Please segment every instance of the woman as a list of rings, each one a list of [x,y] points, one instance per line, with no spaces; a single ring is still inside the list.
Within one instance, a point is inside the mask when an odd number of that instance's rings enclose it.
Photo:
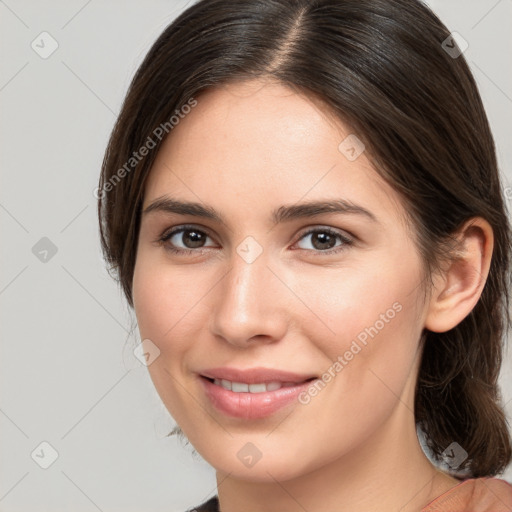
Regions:
[[[160,35],[135,75],[107,148],[98,190],[101,237],[104,254],[136,314],[150,376],[179,430],[217,471],[218,494],[196,510],[265,511],[509,511],[512,506],[512,486],[498,477],[512,458],[511,443],[497,385],[505,330],[510,326],[509,303],[511,241],[492,137],[475,83],[454,38],[433,13],[420,2],[408,0],[202,0],[186,10]],[[426,457],[418,438],[425,438]]]

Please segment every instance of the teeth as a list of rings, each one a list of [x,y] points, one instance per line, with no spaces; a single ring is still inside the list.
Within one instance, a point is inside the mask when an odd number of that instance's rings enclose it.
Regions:
[[[234,392],[249,392],[249,385],[247,384],[235,382],[232,382],[232,389],[230,389]]]
[[[228,390],[235,392],[240,392],[261,393],[265,392],[278,390],[282,387],[288,387],[296,385],[296,383],[287,383],[277,382],[248,384],[246,383],[233,382],[225,379],[214,379],[214,384],[218,385]]]
[[[221,381],[222,388],[223,386],[226,389],[230,390],[232,389],[232,385],[231,381],[230,381],[223,379]]]
[[[254,393],[259,393],[267,391],[267,387],[266,385],[262,383],[263,384],[251,384],[248,386],[249,390],[249,392]]]
[[[273,391],[281,388],[282,386],[283,385],[279,382],[272,382],[268,384],[267,385],[267,391]]]

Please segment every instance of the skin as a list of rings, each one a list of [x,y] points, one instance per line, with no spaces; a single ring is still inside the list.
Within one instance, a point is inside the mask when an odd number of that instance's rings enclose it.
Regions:
[[[459,482],[436,469],[423,454],[416,435],[413,407],[420,352],[420,338],[424,327],[439,332],[455,326],[469,313],[478,300],[488,272],[493,240],[491,227],[482,219],[474,219],[459,232],[462,243],[459,259],[433,278],[434,288],[424,301],[422,263],[407,224],[399,195],[372,169],[365,152],[352,162],[337,148],[352,130],[331,115],[321,103],[275,82],[256,80],[225,85],[197,96],[198,104],[176,127],[163,143],[146,185],[142,210],[163,196],[209,205],[222,215],[227,225],[206,218],[152,210],[142,216],[133,285],[133,297],[141,339],[151,339],[161,353],[147,368],[163,403],[199,453],[216,469],[220,504],[222,512],[293,511],[416,511]],[[307,405],[296,402],[265,419],[249,420],[228,417],[215,409],[203,392],[197,371],[222,365],[240,368],[267,367],[320,376],[349,349],[353,340],[397,303],[402,307]],[[377,220],[353,213],[325,213],[317,216],[271,223],[270,212],[283,205],[341,198],[366,208]],[[156,241],[171,228],[191,224],[203,234],[203,247],[196,248],[188,232],[176,234],[165,245]],[[236,455],[247,442],[252,442],[263,456],[253,467],[246,467]],[[252,236],[263,252],[250,264],[236,251],[248,236]],[[335,247],[320,245],[315,238],[327,227],[353,241],[347,245],[335,235]],[[165,248],[172,246],[196,252],[176,255]],[[312,227],[319,229],[315,234],[304,235]]]

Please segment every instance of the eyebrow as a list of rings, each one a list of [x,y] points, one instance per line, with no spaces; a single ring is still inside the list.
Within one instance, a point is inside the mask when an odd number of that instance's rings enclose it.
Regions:
[[[379,223],[376,217],[373,213],[361,206],[342,199],[320,201],[319,200],[279,207],[272,212],[270,219],[275,224],[297,219],[313,217],[323,214],[355,214],[364,216],[374,222]],[[228,225],[222,215],[213,208],[196,202],[181,201],[164,196],[155,200],[146,207],[143,211],[143,215],[153,212],[173,213],[183,215],[189,215],[209,219],[217,222],[223,225]]]

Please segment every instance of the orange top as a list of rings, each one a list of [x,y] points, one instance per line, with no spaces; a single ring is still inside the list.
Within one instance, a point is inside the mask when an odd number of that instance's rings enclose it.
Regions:
[[[512,512],[512,485],[504,480],[498,478],[486,477],[484,478],[468,479],[461,482],[451,489],[444,493],[424,507],[421,512]]]

